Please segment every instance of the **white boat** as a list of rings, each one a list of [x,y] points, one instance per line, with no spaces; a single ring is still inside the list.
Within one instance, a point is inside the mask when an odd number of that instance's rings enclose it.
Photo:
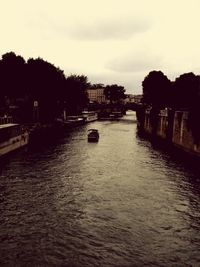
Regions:
[[[67,118],[64,122],[64,125],[73,126],[78,126],[84,124],[85,121],[83,120],[85,119],[80,116],[67,116]]]
[[[57,118],[56,121],[58,124],[65,127],[65,126],[67,127],[71,127],[72,125],[72,127],[81,125],[85,123],[85,119],[81,116],[67,116],[66,119],[61,118]]]
[[[98,119],[98,113],[94,111],[84,111],[83,110],[82,115],[86,122],[90,122],[95,121]]]
[[[0,156],[4,155],[19,148],[24,146],[28,144],[29,140],[29,135],[28,131],[24,130],[21,125],[17,124],[9,123],[5,124],[0,125]]]

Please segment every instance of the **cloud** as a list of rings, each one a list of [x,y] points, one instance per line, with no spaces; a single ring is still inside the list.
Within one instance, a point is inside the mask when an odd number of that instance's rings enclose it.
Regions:
[[[106,67],[110,70],[117,72],[129,73],[134,72],[140,72],[149,71],[162,68],[162,58],[158,55],[151,55],[146,53],[148,52],[139,52],[133,51],[135,52],[129,53],[120,57],[117,57],[111,60],[107,63],[106,62]]]
[[[104,18],[104,20],[101,19],[97,21],[97,20],[90,21],[79,23],[78,23],[72,27],[72,29],[70,33],[71,37],[81,40],[102,40],[119,39],[117,40],[124,39],[128,39],[137,34],[140,33],[146,32],[151,26],[151,22],[145,19],[135,18],[120,17],[120,16],[117,18]]]

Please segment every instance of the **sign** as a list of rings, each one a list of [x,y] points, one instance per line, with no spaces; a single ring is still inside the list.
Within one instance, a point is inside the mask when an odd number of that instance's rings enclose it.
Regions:
[[[34,101],[34,105],[33,103],[34,107],[38,107],[38,101]]]

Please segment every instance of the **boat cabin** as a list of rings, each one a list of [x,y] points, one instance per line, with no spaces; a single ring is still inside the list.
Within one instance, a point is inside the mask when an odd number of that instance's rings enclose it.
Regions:
[[[89,129],[88,132],[88,142],[98,142],[99,138],[99,133],[97,129]]]

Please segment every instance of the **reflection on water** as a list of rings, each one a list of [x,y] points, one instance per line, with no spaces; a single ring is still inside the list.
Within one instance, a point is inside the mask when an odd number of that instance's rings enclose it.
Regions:
[[[155,148],[146,140],[138,137],[134,114],[130,113],[121,120],[117,121],[97,121],[72,131],[48,144],[46,143],[15,153],[1,163],[0,192],[0,222],[1,226],[0,237],[0,264],[8,266],[198,266],[200,259],[199,251],[200,247],[200,190],[199,171],[196,165],[186,164],[164,148]],[[90,127],[99,129],[100,138],[98,143],[87,143],[87,131]]]

